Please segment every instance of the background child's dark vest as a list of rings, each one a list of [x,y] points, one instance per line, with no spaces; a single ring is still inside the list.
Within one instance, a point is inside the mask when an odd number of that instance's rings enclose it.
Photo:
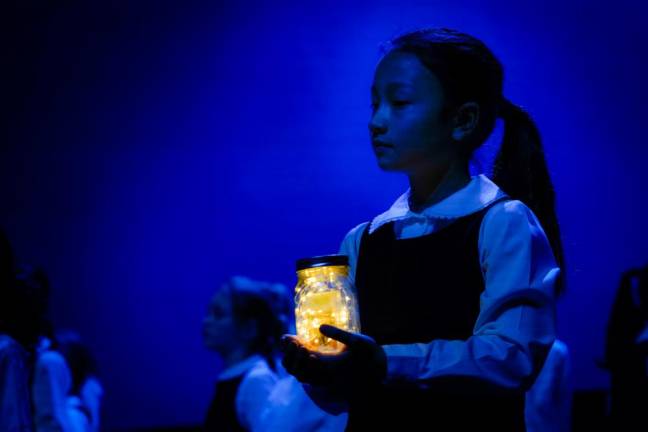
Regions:
[[[216,386],[214,398],[213,398],[208,411],[203,429],[206,432],[233,432],[246,431],[239,422],[237,416],[235,402],[238,389],[244,375],[232,379],[219,381]]]
[[[385,224],[369,236],[367,228],[361,240],[355,283],[358,296],[361,324],[361,332],[372,337],[381,345],[394,344],[426,343],[435,339],[466,340],[471,336],[480,310],[480,296],[484,289],[478,249],[479,232],[483,216],[494,203],[483,210],[458,219],[445,228],[429,235],[407,239],[395,239],[393,223]],[[352,400],[347,430],[470,430],[524,430],[524,393],[504,393],[485,382],[465,377],[449,377],[435,381],[433,390],[420,390],[410,385],[391,387],[380,386],[364,389]]]

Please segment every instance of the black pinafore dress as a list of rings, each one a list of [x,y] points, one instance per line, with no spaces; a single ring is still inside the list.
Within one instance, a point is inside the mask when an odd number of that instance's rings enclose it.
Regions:
[[[367,228],[362,236],[355,280],[358,299],[362,333],[371,336],[380,344],[400,344],[427,343],[435,339],[466,340],[471,336],[480,310],[480,296],[485,287],[479,259],[478,242],[481,223],[487,211],[503,198],[477,212],[458,219],[445,228],[431,234],[409,239],[396,239],[392,223],[385,224],[370,235]],[[408,386],[389,386],[379,385],[361,390],[351,401],[347,431],[491,430],[504,431],[524,431],[524,393],[503,393],[485,383],[465,377],[449,377],[435,381],[433,389],[423,390]]]

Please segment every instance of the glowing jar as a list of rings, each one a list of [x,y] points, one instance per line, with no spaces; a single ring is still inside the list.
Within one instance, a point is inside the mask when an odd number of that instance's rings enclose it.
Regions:
[[[328,324],[352,332],[360,332],[357,302],[348,273],[348,257],[344,255],[329,255],[297,260],[297,270],[298,282],[295,289],[295,311],[297,335],[300,341],[307,347],[312,350],[324,353],[338,353],[344,348],[344,344],[324,336],[319,332],[319,325]]]

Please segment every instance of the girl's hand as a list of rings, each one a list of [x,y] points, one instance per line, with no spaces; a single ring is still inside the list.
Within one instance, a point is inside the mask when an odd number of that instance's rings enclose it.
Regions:
[[[315,385],[322,385],[345,388],[351,388],[365,384],[382,382],[386,374],[387,366],[385,351],[371,337],[358,333],[353,333],[328,325],[322,325],[319,330],[323,335],[343,343],[347,346],[340,354],[324,354],[309,350],[295,337],[290,335],[284,335],[282,339],[281,348],[284,353],[282,364],[286,370],[297,378],[300,382]]]

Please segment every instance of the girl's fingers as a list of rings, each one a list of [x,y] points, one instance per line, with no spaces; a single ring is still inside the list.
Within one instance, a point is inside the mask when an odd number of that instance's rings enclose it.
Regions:
[[[358,338],[356,334],[343,330],[333,326],[324,324],[320,326],[319,330],[323,335],[343,343],[348,346],[352,345],[356,342]]]
[[[281,349],[284,354],[282,361],[283,367],[291,374],[295,375],[296,368],[298,364],[298,346],[295,342],[293,338],[289,336],[284,336],[281,340]]]
[[[309,354],[307,350],[303,347],[298,347],[295,358],[294,367],[294,374],[300,382],[309,382]]]
[[[284,354],[282,361],[282,364],[286,370],[288,372],[294,376],[301,382],[311,382],[313,377],[314,365],[316,361],[311,352],[301,344],[298,340],[291,336],[285,335],[281,340],[281,348]]]
[[[301,344],[297,338],[295,336],[287,334],[285,334],[281,337],[280,342],[280,348],[284,351],[292,346],[301,346]]]

